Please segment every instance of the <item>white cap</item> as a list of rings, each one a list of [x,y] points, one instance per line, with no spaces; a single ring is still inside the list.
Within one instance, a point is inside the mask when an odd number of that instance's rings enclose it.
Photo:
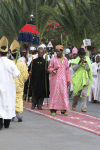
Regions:
[[[38,47],[43,47],[41,48],[45,49],[43,48],[47,46],[44,44],[42,44]]]
[[[36,48],[32,46],[31,45],[30,50],[35,51],[36,49]]]
[[[69,54],[70,53],[70,49],[66,49],[66,54]]]

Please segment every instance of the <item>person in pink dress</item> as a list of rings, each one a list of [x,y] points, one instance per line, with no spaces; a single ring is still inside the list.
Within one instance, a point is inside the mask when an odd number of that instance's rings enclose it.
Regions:
[[[56,45],[57,52],[57,56],[53,57],[50,61],[50,63],[48,67],[48,71],[49,71],[51,75],[50,82],[50,93],[49,104],[49,108],[51,112],[52,115],[55,115],[57,110],[61,110],[61,114],[68,115],[70,115],[66,111],[70,109],[68,95],[67,87],[70,85],[71,78],[69,68],[68,62],[67,58],[63,56],[63,47],[62,45],[58,45],[57,47]]]

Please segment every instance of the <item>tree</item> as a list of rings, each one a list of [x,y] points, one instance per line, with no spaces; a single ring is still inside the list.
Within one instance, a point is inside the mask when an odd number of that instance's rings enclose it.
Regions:
[[[78,48],[80,48],[80,47],[83,43],[83,39],[87,37],[88,38],[90,38],[93,34],[93,30],[92,23],[90,18],[92,17],[92,10],[91,10],[89,5],[87,4],[82,0],[78,1],[76,0],[72,1],[73,6],[72,4],[71,6],[68,2],[65,1],[67,0],[62,0],[63,4],[63,6],[62,8],[58,2],[57,4],[60,12],[58,16],[57,12],[55,10],[48,6],[44,8],[43,6],[42,8],[43,10],[48,13],[52,15],[54,19],[55,20],[62,26],[67,35],[69,40],[68,39],[68,43]],[[84,14],[84,10],[86,11]],[[87,13],[88,11],[88,15],[86,15]]]
[[[33,21],[36,26],[40,36],[40,42],[43,36],[44,30],[45,32],[46,25],[49,19],[50,16],[51,15],[46,13],[41,10],[41,6],[52,6],[50,7],[54,8],[56,4],[55,0],[22,0],[14,0],[4,1],[0,0],[0,36],[1,38],[4,34],[9,40],[9,45],[14,39],[14,38],[18,37],[19,32],[22,27],[28,22],[29,22],[30,18],[30,14],[33,12],[34,17]]]
[[[93,14],[95,16],[92,18],[91,19],[93,23],[94,33],[93,37],[94,45],[98,48],[100,48],[100,0],[91,0],[89,3],[90,6]]]
[[[54,46],[59,44],[60,42],[61,44],[61,33],[63,35],[63,39],[66,39],[66,34],[62,27],[61,25],[60,27],[60,24],[52,20],[50,20],[46,26],[46,29],[44,33],[42,41],[47,44],[48,44],[49,41],[51,41]]]

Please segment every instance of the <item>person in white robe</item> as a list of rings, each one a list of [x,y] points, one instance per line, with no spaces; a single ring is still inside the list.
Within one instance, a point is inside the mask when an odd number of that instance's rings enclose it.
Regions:
[[[28,60],[27,53],[27,49],[22,47],[20,50],[20,53],[21,57],[19,57],[19,61],[20,60],[26,64],[27,65]]]
[[[3,119],[4,121],[4,126],[5,128],[9,128],[10,122],[12,118],[16,116],[15,113],[15,106],[16,92],[15,85],[13,77],[17,77],[21,74],[20,73],[15,64],[15,63],[8,59],[6,55],[7,55],[8,49],[8,41],[6,37],[4,35],[0,41],[0,56],[1,54],[0,61],[0,129],[2,129],[3,125]]]
[[[70,63],[71,59],[69,59],[70,49],[67,48],[65,53],[65,57],[68,59],[68,63]]]
[[[99,62],[97,72],[97,84],[96,97],[97,102],[100,102],[100,53],[99,55]]]
[[[30,47],[28,54],[28,67],[32,61],[33,57],[32,58],[33,53],[36,49],[36,48],[32,46],[33,47]]]
[[[95,62],[95,57],[93,53],[90,55],[90,58],[91,64]]]
[[[100,95],[98,91],[99,91],[99,83],[100,85],[99,81],[100,83],[99,78],[99,71],[98,70],[100,67],[99,62],[100,64],[100,58],[99,54],[95,56],[95,61],[97,62],[92,63],[92,67],[93,79],[90,89],[90,94],[88,98],[88,101],[91,101],[95,103],[99,100],[100,102],[99,95]],[[93,99],[92,97],[93,94]]]
[[[36,49],[35,52],[32,56],[33,56],[33,60],[34,59],[38,58],[38,54]]]
[[[28,60],[27,64],[29,68],[30,63],[31,65],[32,59],[34,59],[38,58],[38,54],[33,53],[37,50],[36,49],[34,46],[31,46],[29,52],[28,56]]]

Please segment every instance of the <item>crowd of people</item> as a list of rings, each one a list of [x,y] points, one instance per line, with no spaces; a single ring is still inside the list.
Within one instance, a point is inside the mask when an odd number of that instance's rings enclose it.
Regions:
[[[55,115],[58,110],[60,110],[62,115],[69,115],[67,111],[70,109],[69,103],[69,99],[73,97],[72,108],[73,111],[76,111],[77,102],[80,97],[82,98],[81,105],[81,111],[86,113],[87,98],[88,96],[88,101],[96,102],[100,102],[100,95],[99,97],[100,91],[100,53],[93,57],[92,54],[89,59],[84,45],[83,44],[79,50],[75,47],[71,47],[67,48],[64,53],[64,49],[62,45],[58,45],[55,47],[49,48],[47,53],[47,47],[45,44],[41,44],[37,47],[32,46],[28,48],[24,43],[20,50],[18,54],[19,44],[15,39],[8,49],[8,42],[7,37],[3,36],[0,41],[0,100],[0,128],[1,130],[4,124],[5,129],[9,127],[11,120],[14,120],[15,116],[18,118],[18,122],[21,122],[23,117],[23,99],[27,101],[32,103],[31,109],[35,109],[37,107],[41,111],[44,100],[44,98],[49,97],[49,108],[51,115]]]

